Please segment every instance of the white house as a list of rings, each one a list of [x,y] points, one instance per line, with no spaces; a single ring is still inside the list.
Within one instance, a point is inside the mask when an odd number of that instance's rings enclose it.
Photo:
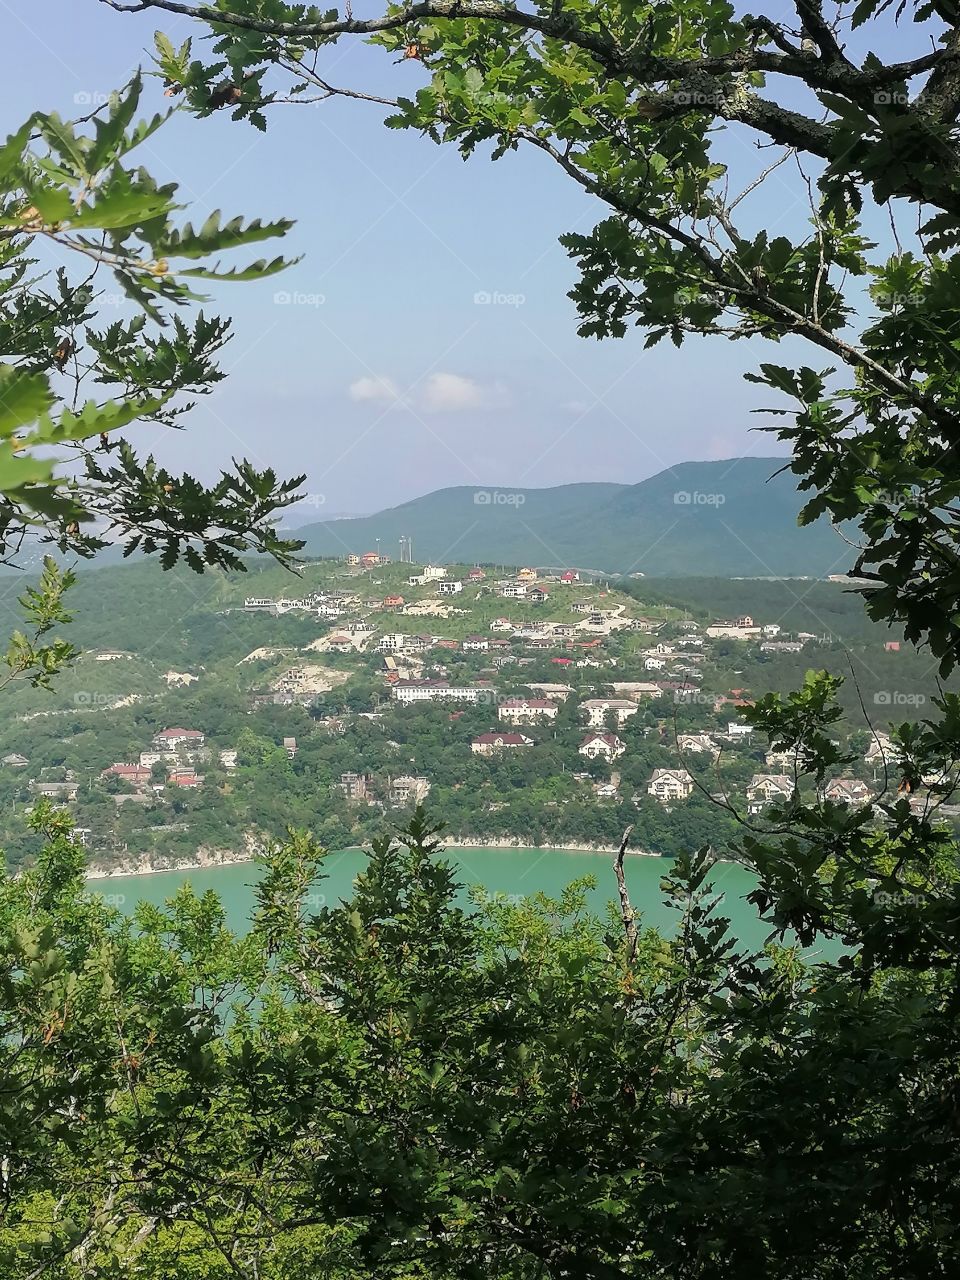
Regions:
[[[752,618],[744,617],[734,621],[721,621],[713,623],[706,628],[706,635],[711,638],[726,638],[744,640],[752,639],[761,635],[762,631],[761,627],[754,624]]]
[[[644,661],[644,670],[660,670],[665,668],[667,663],[665,658],[658,656],[647,656]]]
[[[474,738],[471,743],[471,751],[476,754],[491,755],[506,749],[515,749],[534,745],[533,740],[525,735],[514,732],[489,732]]]
[[[399,680],[391,686],[393,699],[402,704],[407,704],[426,701],[453,701],[473,703],[492,698],[491,689],[473,686],[453,686],[442,680]]]
[[[483,652],[489,650],[489,641],[487,637],[478,635],[472,635],[464,638],[461,648],[466,652]]]
[[[526,583],[522,582],[507,583],[501,590],[501,594],[504,598],[521,599],[527,597],[528,588]]]
[[[657,768],[653,772],[647,787],[647,793],[661,803],[685,799],[692,793],[694,785],[692,777],[687,770],[680,768],[675,769]]]
[[[745,742],[750,738],[754,731],[753,726],[737,721],[732,721],[728,723],[726,734],[727,738],[733,742]]]
[[[610,698],[586,699],[580,706],[580,711],[586,715],[588,724],[592,727],[602,728],[606,725],[608,716],[613,715],[616,720],[617,727],[621,727],[638,709],[638,704],[629,700]]]
[[[746,790],[748,813],[753,814],[761,812],[763,808],[772,803],[786,803],[792,798],[795,789],[793,779],[786,775],[764,774],[754,774]]]
[[[885,765],[891,765],[897,757],[897,752],[889,735],[879,731],[874,731],[874,735],[871,739],[864,757],[865,763],[879,769]]]
[[[378,652],[383,653],[393,653],[400,652],[406,648],[410,638],[408,635],[400,633],[389,633],[382,636],[376,647]]]
[[[715,758],[719,755],[719,748],[708,733],[690,733],[688,734],[679,734],[677,740],[678,747],[681,752],[686,754],[693,753],[709,754]]]
[[[176,727],[164,729],[153,736],[152,741],[157,748],[174,750],[181,746],[188,746],[194,749],[202,746],[205,740],[205,735],[200,731]]]
[[[556,703],[543,699],[509,698],[500,703],[498,710],[498,718],[511,724],[528,724],[543,720],[552,720],[556,718],[559,709]]]
[[[614,734],[607,732],[597,732],[587,735],[580,743],[578,749],[579,754],[589,759],[605,758],[609,762],[624,754],[626,748],[622,740]]]
[[[439,581],[437,589],[439,594],[444,595],[453,595],[463,591],[463,584],[461,580],[447,579]]]

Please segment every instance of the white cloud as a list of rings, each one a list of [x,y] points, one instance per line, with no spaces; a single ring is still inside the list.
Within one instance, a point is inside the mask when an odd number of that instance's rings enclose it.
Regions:
[[[493,407],[505,404],[508,398],[504,389],[500,386],[486,387],[468,377],[452,373],[439,372],[430,375],[423,385],[420,398],[422,406],[427,411],[466,411]]]
[[[400,392],[396,385],[390,378],[379,376],[368,376],[359,378],[349,386],[349,395],[352,400],[360,402],[367,402],[371,401],[388,402],[397,401],[400,397]]]

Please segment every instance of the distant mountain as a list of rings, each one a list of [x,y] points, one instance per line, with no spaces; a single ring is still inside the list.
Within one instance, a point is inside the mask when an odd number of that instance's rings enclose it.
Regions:
[[[790,473],[777,474],[785,459],[777,457],[682,463],[637,484],[585,483],[542,489],[459,487],[443,489],[375,515],[306,525],[297,530],[309,555],[340,555],[377,549],[398,558],[400,537],[412,537],[414,561],[502,563],[576,567],[651,576],[821,576],[842,571],[852,565],[852,551],[825,519],[803,529],[796,522],[803,500]]]

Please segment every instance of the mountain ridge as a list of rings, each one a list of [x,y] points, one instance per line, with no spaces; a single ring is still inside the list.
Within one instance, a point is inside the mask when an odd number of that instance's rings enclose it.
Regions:
[[[613,573],[642,573],[647,576],[825,576],[851,567],[854,552],[825,519],[803,528],[796,521],[804,502],[782,456],[680,463],[638,483],[586,482],[536,489],[507,486],[448,486],[366,517],[302,525],[297,531],[310,555],[360,554],[377,548],[396,559],[401,537],[413,539],[413,561],[481,561],[487,563],[586,566]]]

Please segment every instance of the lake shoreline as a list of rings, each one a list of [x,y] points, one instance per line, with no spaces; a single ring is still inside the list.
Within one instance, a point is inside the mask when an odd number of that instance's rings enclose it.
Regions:
[[[92,882],[115,879],[178,873],[195,870],[207,870],[253,863],[259,852],[248,848],[239,852],[220,851],[204,856],[178,860],[169,865],[157,865],[146,859],[127,867],[108,867],[95,863],[85,870],[85,879]],[[618,852],[619,845],[579,844],[569,843],[546,845],[532,845],[525,843],[517,836],[490,840],[466,837],[441,840],[443,849],[473,849],[536,852],[564,852],[584,854],[601,854],[611,856]],[[664,856],[646,850],[628,849],[627,854],[631,857],[658,858]],[[366,849],[370,846],[351,846],[352,849]]]

